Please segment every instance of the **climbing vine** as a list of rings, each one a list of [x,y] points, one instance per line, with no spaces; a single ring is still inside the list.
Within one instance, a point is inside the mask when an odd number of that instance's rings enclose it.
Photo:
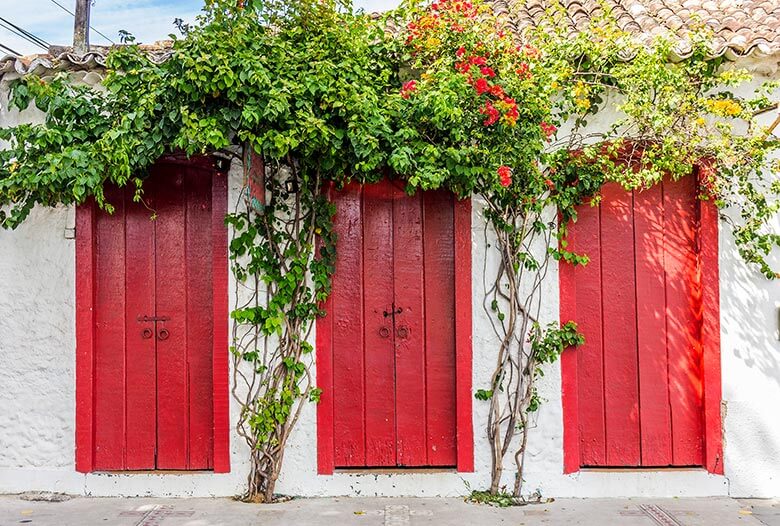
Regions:
[[[681,58],[676,42],[660,38],[650,45],[639,44],[617,28],[606,7],[590,28],[575,36],[563,34],[563,9],[552,9],[535,33],[512,34],[483,1],[442,0],[404,6],[379,18],[353,12],[350,3],[332,0],[262,1],[207,0],[199,21],[174,42],[170,59],[156,65],[135,45],[116,47],[108,56],[105,80],[95,88],[72,82],[66,72],[44,79],[30,74],[11,83],[9,104],[20,111],[33,105],[45,113],[43,122],[0,129],[0,223],[10,229],[22,223],[35,205],[75,204],[91,199],[111,213],[104,186],[133,184],[141,200],[149,167],[164,153],[217,154],[241,160],[246,182],[234,211],[225,219],[231,230],[230,256],[237,285],[233,313],[233,396],[241,408],[237,430],[250,448],[251,468],[244,500],[272,502],[289,437],[305,403],[318,401],[320,393],[311,375],[311,330],[329,290],[336,259],[328,192],[350,181],[372,183],[389,173],[405,181],[408,193],[445,187],[461,198],[475,195],[486,224],[484,240],[496,256],[496,268],[485,266],[485,307],[496,335],[495,368],[474,396],[489,405],[485,434],[493,454],[489,495],[505,492],[504,471],[513,463],[512,499],[522,498],[524,456],[534,413],[542,402],[535,385],[541,373],[565,348],[583,343],[574,319],[551,324],[542,320],[543,285],[552,261],[587,265],[587,255],[567,251],[566,233],[580,206],[598,202],[600,186],[611,180],[633,190],[692,174],[699,164],[701,198],[714,200],[725,211],[742,257],[769,278],[777,277],[770,258],[780,239],[767,225],[778,214],[780,187],[771,155],[778,147],[773,125],[759,125],[777,85],[762,85],[750,99],[734,93],[752,77],[710,54],[710,37],[704,28],[688,35]],[[614,107],[618,115],[606,125],[597,117]]]

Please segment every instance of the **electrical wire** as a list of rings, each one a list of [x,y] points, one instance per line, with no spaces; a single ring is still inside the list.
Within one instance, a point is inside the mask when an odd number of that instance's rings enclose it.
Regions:
[[[90,25],[89,28],[96,33],[101,36],[105,39],[113,44],[117,44],[113,40],[101,32]],[[50,0],[50,1],[75,18],[75,14],[57,1],[58,0]]]
[[[48,52],[49,45],[46,41],[0,16],[0,26],[33,44],[39,46]]]
[[[12,55],[16,55],[14,56],[19,57],[22,55],[20,53],[7,46],[3,45],[5,44],[0,43],[0,50],[4,50]]]

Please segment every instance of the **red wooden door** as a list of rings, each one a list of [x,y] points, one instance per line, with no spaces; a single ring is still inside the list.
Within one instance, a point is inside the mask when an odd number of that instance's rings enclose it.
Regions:
[[[133,190],[115,189],[108,190],[107,199],[117,208],[113,215],[97,212],[95,222],[95,331],[94,470],[190,470],[211,469],[213,465],[212,342],[213,335],[211,203],[213,174],[208,170],[171,164],[156,165],[146,184],[143,203],[132,202]]]
[[[701,293],[697,191],[695,177],[687,177],[675,182],[668,180],[647,190],[627,192],[614,183],[603,186],[601,206],[580,206],[578,222],[572,225],[569,238],[571,250],[588,254],[591,263],[574,268],[570,287],[562,291],[561,302],[571,302],[570,308],[587,342],[576,351],[576,402],[581,466],[633,467],[700,466],[704,464],[704,430],[701,327]]]
[[[338,257],[329,314],[332,318],[334,462],[336,467],[429,466],[456,466],[456,423],[454,241],[454,199],[448,192],[422,192],[410,197],[403,192],[403,183],[386,180],[372,185],[350,185],[334,196],[337,209],[335,224]]]

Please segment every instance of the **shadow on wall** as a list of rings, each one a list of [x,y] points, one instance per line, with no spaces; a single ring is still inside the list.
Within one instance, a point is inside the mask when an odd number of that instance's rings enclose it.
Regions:
[[[742,398],[737,391],[762,388],[749,381],[770,382],[773,388],[780,389],[780,342],[778,332],[780,300],[780,280],[771,281],[760,275],[754,267],[746,265],[738,253],[728,226],[721,223],[720,277],[721,289],[721,350],[724,369],[724,388],[728,389],[728,384],[738,380],[743,385],[734,385],[731,396],[724,395],[724,400],[733,397]],[[729,361],[735,359],[753,371],[747,377],[730,380]],[[780,268],[780,250],[775,249],[770,262],[773,268]],[[775,219],[772,230],[780,233],[780,218]]]

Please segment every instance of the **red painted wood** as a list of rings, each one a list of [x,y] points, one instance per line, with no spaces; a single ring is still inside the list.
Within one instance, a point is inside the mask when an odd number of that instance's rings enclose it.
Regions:
[[[424,321],[425,317],[423,293],[425,280],[423,262],[422,207],[421,193],[408,197],[404,191],[402,182],[395,182],[394,187],[393,234],[393,274],[395,305],[403,311],[395,316],[396,406],[397,459],[399,466],[415,466],[426,465],[426,435],[425,348]]]
[[[96,270],[95,251],[95,209],[92,201],[78,207],[76,211],[76,274],[75,278],[76,296],[76,429],[75,435],[76,451],[76,471],[84,473],[94,470],[94,381],[95,369],[94,365],[95,349],[95,274]]]
[[[578,413],[577,370],[578,348],[571,347],[564,350],[561,356],[562,386],[562,409],[564,424],[563,432],[564,454],[564,473],[571,473],[577,471],[580,466],[580,436],[578,428]],[[560,290],[559,315],[561,323],[578,320],[577,312],[575,266],[562,262],[559,267],[559,282]],[[576,253],[581,251],[577,244],[577,229],[571,221],[568,225],[567,245],[563,247]]]
[[[400,182],[385,181],[360,188],[355,184],[333,194],[337,210],[335,229],[339,239],[337,268],[331,297],[325,305],[329,313],[317,323],[318,385],[324,390],[318,411],[318,473],[331,473],[335,467],[380,466],[456,466],[463,471],[473,470],[473,439],[471,427],[471,327],[470,202],[455,204],[451,195],[443,192],[406,196]],[[356,450],[365,443],[364,457],[343,453]],[[394,304],[401,312],[390,316]]]
[[[633,207],[632,196],[617,185],[608,183],[602,188],[603,202],[601,206],[602,307],[603,317],[604,391],[607,463],[611,466],[635,466],[641,464],[639,419],[636,305],[634,256]]]
[[[705,466],[710,473],[724,474],[722,441],[721,402],[720,324],[718,255],[719,251],[718,228],[718,210],[712,201],[699,201],[699,209],[700,231],[699,230],[702,323],[701,332],[704,417]],[[700,176],[705,176],[714,168],[711,162],[705,161],[699,166]]]
[[[211,203],[212,175],[210,171],[191,168],[186,171],[185,230],[186,298],[186,335],[188,406],[189,410],[188,449],[187,469],[211,469],[213,456],[213,356],[213,302],[212,235],[205,235],[210,232],[212,217]],[[218,352],[225,352],[224,347]]]
[[[227,174],[215,173],[212,179],[212,209],[211,222],[212,250],[212,304],[213,322],[212,374],[213,400],[213,470],[217,473],[226,473],[230,471],[229,376],[228,329],[228,310],[229,306],[228,295],[228,256],[227,231],[224,221],[227,211]]]
[[[124,311],[126,367],[125,389],[126,397],[126,461],[123,467],[129,470],[147,470],[155,468],[156,429],[156,384],[155,365],[156,343],[154,338],[143,338],[143,330],[154,330],[154,323],[141,323],[137,318],[154,314],[155,270],[154,223],[151,217],[152,213],[147,207],[154,208],[154,186],[150,184],[146,189],[144,196],[146,206],[132,201],[133,188],[125,189],[125,233],[126,249],[124,285],[126,302]]]
[[[665,224],[664,249],[666,276],[667,347],[674,464],[679,465],[703,465],[702,389],[700,326],[701,321],[699,316],[700,294],[696,249],[696,234],[697,212],[695,178],[688,177],[674,182],[668,180],[664,182],[664,214]]]
[[[456,406],[457,466],[458,472],[474,472],[474,447],[472,413],[472,288],[471,199],[464,199],[455,202],[454,207],[455,263],[455,314],[456,356]]]
[[[97,272],[95,301],[96,305],[95,318],[95,389],[96,393],[94,418],[98,424],[95,429],[95,443],[94,470],[117,470],[125,468],[125,344],[125,221],[124,196],[122,190],[111,188],[106,191],[106,198],[116,208],[113,215],[101,214],[96,226],[96,262]]]
[[[630,233],[627,208],[630,193],[621,191],[613,185],[605,186],[601,212],[601,258],[604,298],[604,327],[605,374],[607,433],[607,458],[603,463],[589,462],[583,452],[580,465],[705,466],[712,473],[722,473],[722,434],[720,408],[721,386],[720,382],[718,272],[718,212],[711,203],[697,201],[695,179],[689,176],[676,182],[668,180],[652,189],[634,193],[633,214],[634,233]],[[576,365],[563,356],[565,472],[575,471],[578,467],[572,458],[577,448],[571,448],[572,428],[579,429],[580,448],[592,438],[588,426],[595,412],[583,410],[583,405],[595,402],[584,391],[591,384],[583,372],[583,358],[592,343],[586,332],[586,344],[577,351],[579,355]],[[561,268],[561,313],[572,311],[564,306],[574,295],[577,320],[581,329],[594,319],[594,314],[586,315],[580,310],[593,300],[579,294],[583,286],[591,286],[596,277],[573,273],[569,269]],[[630,318],[632,307],[636,313],[635,327],[639,385],[637,394],[632,381],[638,375],[631,357],[632,337],[622,334],[614,321]],[[634,306],[609,288],[606,284],[630,282],[631,250],[634,256],[636,279]],[[622,411],[635,404],[639,411],[640,431],[635,433],[633,411],[617,423],[609,416],[617,414],[611,401],[621,393],[625,401]],[[571,228],[576,248],[583,247],[582,233],[594,227],[595,219],[588,221],[586,208],[582,206],[580,221]],[[610,442],[616,432],[626,432],[630,433],[621,443],[628,446],[631,463],[618,463],[615,458],[626,453]],[[572,415],[570,394],[573,383],[578,391],[576,415]],[[621,236],[625,257],[618,259]],[[640,447],[641,459],[637,464],[636,447]],[[607,261],[616,261],[606,271]],[[705,163],[699,169],[712,169]],[[622,388],[610,391],[610,385]]]
[[[131,201],[133,190],[109,190],[108,197],[118,210],[113,216],[96,210],[93,203],[79,207],[77,216],[77,467],[80,471],[154,469],[154,445],[159,445],[157,469],[213,469],[218,472],[229,472],[228,368],[227,355],[227,237],[224,222],[228,197],[225,176],[215,176],[212,183],[210,163],[199,161],[178,161],[174,159],[153,167],[153,176],[145,185],[145,206]],[[169,329],[171,337],[164,341],[142,339],[141,332],[145,326],[137,321],[138,315],[166,315],[154,310],[176,305],[182,335],[176,338],[176,317],[156,327]],[[162,441],[157,426],[176,430],[175,455],[170,455],[171,437],[163,428]],[[174,377],[174,381],[155,382],[155,369]],[[154,407],[168,407],[169,420],[162,422]],[[173,262],[173,278],[159,269],[168,262]],[[165,187],[161,206],[155,195],[158,184]],[[176,384],[180,387],[173,398],[167,396]],[[172,403],[183,404],[183,409],[175,413]],[[151,208],[157,213],[157,221],[150,221]],[[197,319],[198,323],[186,324],[186,317]],[[167,350],[160,351],[161,344],[171,344]],[[167,245],[161,252],[159,244]]]
[[[332,300],[333,332],[334,454],[335,465],[344,467],[365,465],[364,389],[363,301],[361,187],[355,183],[344,188],[336,202],[336,215],[334,219],[334,229],[338,233],[337,250],[338,258],[336,271],[333,277],[333,295]]]
[[[385,180],[379,183],[365,186],[363,192],[363,271],[364,291],[363,308],[365,324],[364,340],[365,358],[365,432],[366,454],[365,465],[370,466],[395,466],[397,461],[396,454],[396,439],[394,333],[393,318],[383,314],[392,310],[393,298],[393,188],[389,181]]]
[[[600,209],[587,204],[580,207],[578,222],[571,226],[571,249],[576,253],[585,254],[590,258],[587,265],[573,267],[573,301],[576,306],[576,320],[580,332],[584,335],[585,344],[577,349],[576,374],[578,402],[577,406],[579,447],[580,457],[577,462],[584,466],[597,466],[606,464],[606,439],[604,409],[604,367],[602,321],[602,260],[600,246]],[[569,297],[562,297],[561,304],[572,301]]]
[[[664,226],[663,185],[655,185],[648,189],[634,193],[635,207],[635,231],[637,338],[639,361],[639,393],[642,466],[673,466],[671,423],[669,404],[668,358],[666,344],[666,328],[667,322],[665,313]]]
[[[158,323],[157,355],[158,403],[157,435],[158,439],[157,468],[162,469],[186,469],[188,428],[190,419],[187,389],[187,340],[186,261],[185,206],[184,197],[186,189],[185,172],[168,165],[160,165],[151,175],[157,179],[156,257],[158,270],[156,278],[156,315],[170,317],[168,321]],[[159,336],[161,330],[168,330],[169,337],[163,341]]]
[[[423,192],[423,230],[425,289],[424,325],[425,331],[425,367],[427,464],[431,466],[453,466],[457,464],[456,423],[456,366],[455,325],[455,247],[453,194],[445,191]]]

